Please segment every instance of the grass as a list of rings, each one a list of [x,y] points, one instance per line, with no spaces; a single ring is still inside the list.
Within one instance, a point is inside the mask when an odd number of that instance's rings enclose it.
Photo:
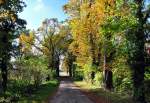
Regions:
[[[97,96],[105,100],[109,103],[134,103],[131,97],[127,95],[118,94],[116,93],[103,90],[103,89],[96,86],[94,86],[83,81],[78,81],[74,83],[82,89],[92,93]]]
[[[46,103],[46,102],[50,96],[54,95],[53,94],[57,89],[58,85],[58,81],[56,80],[52,80],[54,81],[45,82],[47,83],[42,84],[36,92],[32,93],[32,95],[27,97],[22,97],[19,102],[20,103]]]

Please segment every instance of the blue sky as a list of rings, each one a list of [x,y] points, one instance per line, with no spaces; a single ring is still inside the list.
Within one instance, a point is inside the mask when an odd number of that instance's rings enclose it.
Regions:
[[[42,21],[46,18],[58,18],[59,21],[62,21],[66,19],[67,17],[67,16],[63,11],[62,6],[67,3],[68,0],[23,0],[26,2],[27,6],[22,13],[19,14],[21,18],[25,19],[27,22],[27,29],[35,29],[35,30],[40,26]]]

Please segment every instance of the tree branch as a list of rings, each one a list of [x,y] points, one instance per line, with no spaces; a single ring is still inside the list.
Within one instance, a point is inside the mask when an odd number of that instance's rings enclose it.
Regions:
[[[150,6],[147,11],[144,12],[146,13],[144,19],[144,21],[145,23],[150,16]]]

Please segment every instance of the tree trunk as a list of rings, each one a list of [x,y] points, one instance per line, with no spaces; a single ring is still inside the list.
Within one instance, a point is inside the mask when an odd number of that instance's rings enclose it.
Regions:
[[[113,86],[113,82],[112,77],[113,79],[113,75],[112,71],[108,70],[105,70],[104,73],[104,85],[105,89],[109,90],[110,92],[112,90]]]
[[[49,55],[49,61],[48,68],[54,70],[55,68],[54,62],[55,64],[54,58],[55,60],[54,55],[54,51],[52,49],[52,51]]]
[[[90,41],[90,50],[92,61],[92,66],[95,66],[96,65],[96,61],[95,48],[95,44],[93,40],[94,40],[93,37],[92,33],[91,32],[89,37]],[[91,83],[93,84],[95,76],[95,71],[92,71],[90,75],[91,75]]]
[[[69,76],[72,77],[72,63],[69,63]]]
[[[0,37],[1,40],[0,40],[2,43],[2,47],[3,45],[2,50],[0,53],[2,54],[0,54],[1,56],[0,60],[1,58],[1,64],[0,67],[1,65],[0,69],[1,67],[2,79],[2,88],[4,93],[7,89],[7,67],[9,56],[9,49],[10,47],[8,46],[11,46],[9,42],[8,41],[8,35],[7,31],[2,31],[3,35],[1,39]]]
[[[75,77],[76,73],[75,74],[76,69],[75,71],[76,67],[76,64],[73,64],[73,77]]]
[[[7,87],[7,63],[6,59],[2,58],[1,68],[2,76],[2,86],[4,93],[6,91]]]
[[[136,65],[134,68],[133,73],[133,79],[134,93],[133,95],[135,100],[140,103],[147,103],[145,101],[145,97],[144,82],[144,75],[145,71],[144,70],[144,66],[140,65]]]
[[[133,95],[135,99],[137,102],[138,103],[146,103],[145,98],[144,82],[145,65],[144,54],[145,37],[144,28],[144,24],[146,23],[146,19],[148,19],[144,17],[143,10],[144,5],[143,4],[144,1],[142,0],[135,0],[135,2],[137,5],[138,6],[136,16],[138,20],[138,25],[137,29],[135,33],[136,39],[135,44],[137,45],[136,48],[136,53],[134,53],[134,57],[135,57],[134,59],[135,63],[133,63],[133,81],[134,91],[134,95]]]
[[[145,100],[145,95],[144,91],[145,93],[144,86],[144,82],[145,66],[144,51],[144,33],[143,29],[138,29],[137,33],[136,34],[137,39],[136,44],[137,44],[136,51],[134,54],[134,62],[132,66],[133,72],[133,81],[134,93],[133,95],[135,100],[139,103],[146,103]]]
[[[56,65],[55,69],[56,67],[56,74],[58,78],[59,76],[59,62],[61,61],[57,60],[55,65]]]
[[[92,64],[95,65],[96,63],[96,59],[95,55],[96,57],[95,52],[95,44],[93,40],[94,40],[92,34],[90,32],[89,36],[90,34],[89,38],[90,42],[90,49],[92,61]]]
[[[113,87],[113,81],[112,77],[113,79],[113,74],[111,70],[108,68],[107,63],[108,62],[107,59],[105,51],[104,53],[104,57],[103,60],[104,58],[103,63],[103,76],[104,80],[103,78],[104,87],[105,89],[111,91]],[[104,45],[104,49],[107,49],[105,47]]]
[[[100,48],[98,49],[97,62],[97,66],[100,66],[101,58]]]

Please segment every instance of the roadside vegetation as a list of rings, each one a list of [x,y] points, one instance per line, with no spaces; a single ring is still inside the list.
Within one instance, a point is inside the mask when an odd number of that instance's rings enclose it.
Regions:
[[[20,101],[31,102],[43,102],[51,93],[55,92],[59,83],[56,79],[60,76],[60,68],[67,72],[72,79],[80,81],[75,83],[84,89],[86,89],[98,96],[106,99],[113,103],[132,103],[132,99],[136,103],[148,103],[150,100],[150,30],[150,4],[149,0],[69,0],[63,7],[64,12],[69,16],[69,19],[60,22],[57,18],[49,18],[42,21],[37,30],[30,30],[26,29],[27,22],[19,17],[19,13],[23,11],[27,5],[24,0],[0,0],[0,74],[0,102],[5,102],[9,103],[13,101],[16,102]]]

